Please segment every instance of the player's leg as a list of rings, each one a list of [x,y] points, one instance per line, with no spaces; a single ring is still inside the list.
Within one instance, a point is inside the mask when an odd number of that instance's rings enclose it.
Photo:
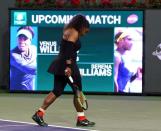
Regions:
[[[73,87],[71,82],[69,81],[68,83],[71,87],[73,91],[74,94],[73,101],[74,106],[77,112],[77,121],[76,125],[79,126],[93,126],[96,124],[93,122],[89,121],[86,117],[83,109],[79,103],[77,99],[77,96],[75,95],[76,93],[76,89]],[[73,81],[74,79],[75,85],[76,83],[79,88],[79,90],[82,90],[82,84],[81,77],[78,73],[78,75],[73,76]]]
[[[36,112],[33,116],[32,118],[35,122],[41,126],[47,126],[47,124],[48,123],[44,122],[43,118],[45,114],[45,112],[50,105],[60,96],[61,96],[62,92],[63,92],[65,87],[67,83],[65,77],[63,76],[59,76],[55,75],[54,78],[54,88],[52,92],[50,92],[44,100],[42,105]]]
[[[47,123],[43,121],[45,120],[43,118],[45,114],[45,111],[56,99],[57,98],[53,92],[50,92],[44,100],[42,105],[36,112],[32,117],[32,118],[35,122],[41,126],[47,126]]]

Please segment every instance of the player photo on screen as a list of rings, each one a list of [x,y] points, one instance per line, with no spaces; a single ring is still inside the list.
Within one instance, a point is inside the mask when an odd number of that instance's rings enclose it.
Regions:
[[[141,93],[142,91],[142,51],[143,45],[142,40],[143,42],[142,33],[142,27],[133,27],[129,28],[123,27],[122,28],[116,27],[114,33],[115,31],[115,35],[114,56],[114,78],[115,88],[115,92],[137,93]]]
[[[10,90],[19,90],[17,91],[24,90],[35,90],[36,82],[35,83],[36,78],[37,66],[37,49],[36,44],[37,44],[36,40],[37,34],[36,27],[26,26],[18,26],[20,27],[14,26],[16,27],[11,27],[11,44],[12,42],[10,49]]]

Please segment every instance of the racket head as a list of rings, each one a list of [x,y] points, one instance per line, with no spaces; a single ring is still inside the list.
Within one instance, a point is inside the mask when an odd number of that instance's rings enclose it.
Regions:
[[[76,94],[75,94],[77,98],[79,104],[82,108],[83,110],[87,110],[88,108],[88,103],[86,98],[83,92],[79,90],[79,87],[75,84],[73,84],[74,89],[76,89]]]
[[[79,103],[83,109],[83,110],[87,110],[88,108],[88,103],[86,98],[83,92],[81,91],[79,91],[79,94],[77,98]]]

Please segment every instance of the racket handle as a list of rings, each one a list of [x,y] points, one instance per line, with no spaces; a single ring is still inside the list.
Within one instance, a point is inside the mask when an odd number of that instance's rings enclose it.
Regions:
[[[73,83],[74,82],[72,77],[70,76],[68,77],[71,83]]]

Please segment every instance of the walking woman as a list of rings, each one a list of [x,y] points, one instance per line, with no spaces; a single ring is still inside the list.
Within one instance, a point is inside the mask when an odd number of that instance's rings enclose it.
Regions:
[[[50,105],[60,96],[61,96],[67,84],[69,84],[71,87],[74,93],[75,93],[74,87],[72,85],[69,79],[67,77],[72,76],[74,81],[78,86],[80,90],[82,90],[82,86],[81,77],[78,66],[76,62],[77,55],[77,51],[81,48],[81,43],[79,39],[79,38],[83,36],[88,32],[90,27],[89,23],[85,17],[86,16],[81,15],[77,15],[72,18],[68,24],[64,26],[63,34],[60,46],[60,51],[58,56],[51,64],[48,69],[48,72],[53,74],[54,76],[54,85],[53,89],[47,96],[44,100],[44,101],[41,107],[36,112],[32,117],[32,118],[35,122],[41,126],[47,126],[47,124],[43,119],[45,112]],[[93,126],[96,124],[95,123],[88,120],[85,115],[82,108],[79,104],[75,95],[74,94],[73,103],[75,108],[77,112],[77,120],[76,125],[79,126]]]

